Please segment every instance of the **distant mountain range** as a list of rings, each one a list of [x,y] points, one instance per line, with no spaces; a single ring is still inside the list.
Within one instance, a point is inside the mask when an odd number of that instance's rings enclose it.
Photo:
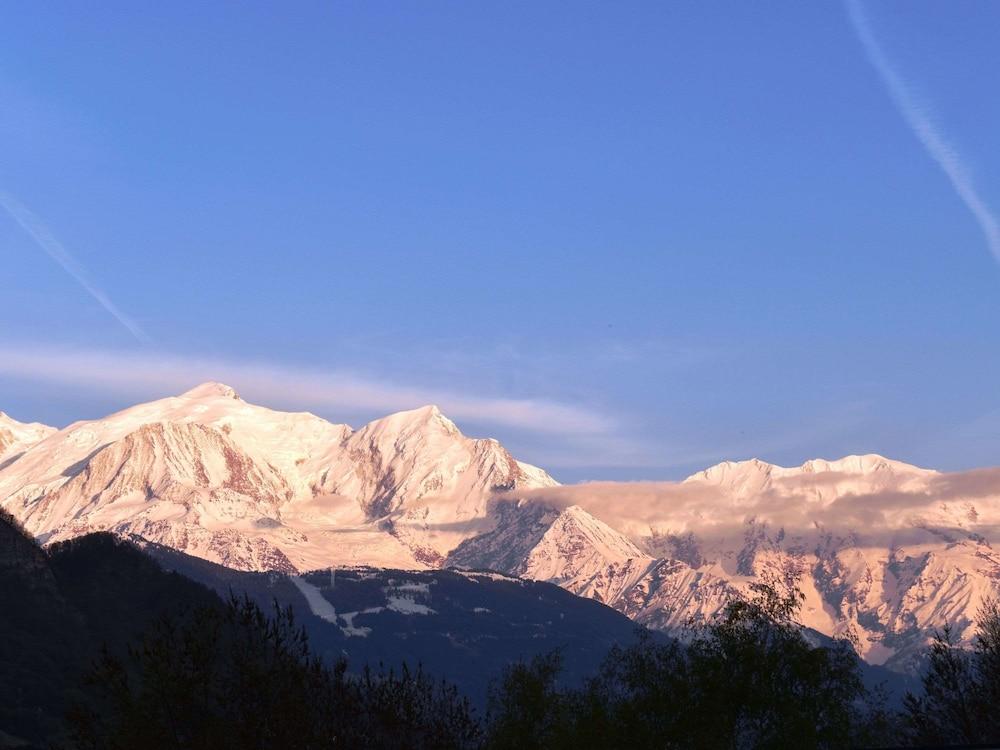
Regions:
[[[280,571],[307,587],[322,579],[304,573],[334,567],[430,570],[450,567],[485,570],[558,584],[574,594],[598,600],[651,627],[675,632],[692,619],[709,617],[753,580],[797,578],[805,596],[802,623],[823,634],[851,637],[868,661],[906,671],[933,629],[950,622],[963,637],[970,637],[976,612],[986,598],[1000,593],[1000,558],[990,544],[999,540],[1000,476],[993,470],[947,475],[873,455],[811,461],[788,469],[757,460],[721,463],[678,483],[601,483],[562,487],[543,470],[516,460],[496,440],[467,438],[434,406],[394,414],[354,430],[307,413],[283,413],[247,403],[225,384],[207,383],[181,395],[138,405],[99,420],[78,422],[60,430],[0,416],[0,503],[44,544],[105,530],[242,571]],[[338,608],[314,613],[333,620],[344,633],[364,625]],[[393,610],[390,598],[358,608]]]

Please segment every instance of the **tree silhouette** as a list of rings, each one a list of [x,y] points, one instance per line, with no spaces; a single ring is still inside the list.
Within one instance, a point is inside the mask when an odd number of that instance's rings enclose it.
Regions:
[[[164,617],[124,659],[104,650],[88,681],[95,700],[74,710],[71,719],[77,748],[213,749],[270,750],[354,747],[465,748],[477,744],[479,728],[468,704],[452,689],[429,679],[420,671],[366,672],[360,677],[349,676],[343,660],[330,668],[311,655],[304,629],[297,627],[291,609],[277,608],[270,618],[250,599],[232,597],[224,608],[202,608],[185,620]]]
[[[749,596],[732,600],[715,620],[694,630],[690,643],[662,642],[645,633],[633,647],[612,649],[598,676],[578,691],[558,689],[558,659],[538,660],[511,668],[494,691],[491,704],[490,746],[495,748],[574,747],[680,748],[837,748],[868,740],[864,732],[880,714],[877,700],[862,685],[857,657],[847,642],[818,647],[811,645],[794,619],[803,598],[793,579],[766,579],[751,586]],[[874,713],[864,703],[875,703]]]
[[[932,744],[956,742],[971,744],[1000,742],[1000,715],[997,710],[1000,705],[1000,605],[996,599],[989,599],[982,606],[977,617],[977,631],[971,651],[958,647],[953,629],[946,627],[936,634],[930,649],[928,668],[922,678],[923,695],[908,694],[905,699],[903,720],[910,740],[918,744]]]

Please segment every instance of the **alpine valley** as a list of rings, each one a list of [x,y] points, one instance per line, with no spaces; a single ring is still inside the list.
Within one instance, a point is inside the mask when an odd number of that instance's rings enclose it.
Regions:
[[[824,635],[850,638],[867,662],[910,671],[933,630],[951,622],[964,640],[972,637],[975,615],[985,599],[1000,593],[1000,557],[990,545],[1000,539],[1000,483],[994,470],[945,474],[872,455],[810,461],[790,469],[755,460],[721,463],[678,483],[599,483],[562,487],[543,470],[515,459],[496,440],[468,438],[433,405],[391,415],[356,429],[306,413],[279,412],[244,402],[230,386],[207,382],[187,392],[60,429],[21,423],[0,412],[0,504],[44,545],[106,530],[154,549],[171,549],[239,571],[274,571],[288,575],[317,616],[339,625],[345,639],[368,637],[363,621],[335,611],[309,571],[348,568],[347,581],[370,569],[417,571],[461,567],[557,584],[571,593],[597,600],[651,628],[677,633],[690,621],[709,617],[755,580],[796,580],[804,593],[801,623]],[[401,615],[418,616],[436,608],[426,580],[415,578],[378,605]]]

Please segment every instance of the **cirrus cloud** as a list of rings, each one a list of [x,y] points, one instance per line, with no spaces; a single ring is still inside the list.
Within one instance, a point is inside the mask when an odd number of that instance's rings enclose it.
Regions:
[[[214,357],[199,357],[165,353],[6,345],[0,343],[0,376],[71,385],[99,392],[141,395],[179,393],[204,380],[226,381],[249,398],[296,408],[392,412],[433,403],[455,419],[509,426],[525,430],[566,435],[610,434],[617,427],[614,420],[598,411],[542,398],[507,398],[402,385],[344,370],[322,370],[261,361],[248,361]]]

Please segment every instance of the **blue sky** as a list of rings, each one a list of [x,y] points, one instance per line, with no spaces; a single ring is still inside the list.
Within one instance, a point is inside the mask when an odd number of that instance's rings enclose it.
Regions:
[[[16,417],[62,424],[184,389],[206,378],[225,380],[257,402],[356,423],[433,398],[470,434],[497,436],[521,458],[546,466],[561,480],[677,477],[724,458],[760,457],[781,463],[872,451],[946,470],[995,463],[1000,455],[1000,270],[983,225],[1000,207],[1000,99],[995,95],[1000,5],[987,2],[866,2],[855,10],[905,90],[893,92],[844,4],[826,3],[185,3],[16,4],[5,7],[0,32],[0,211],[0,408]],[[957,185],[914,127],[914,116],[946,144]],[[976,217],[962,185],[980,202]]]

